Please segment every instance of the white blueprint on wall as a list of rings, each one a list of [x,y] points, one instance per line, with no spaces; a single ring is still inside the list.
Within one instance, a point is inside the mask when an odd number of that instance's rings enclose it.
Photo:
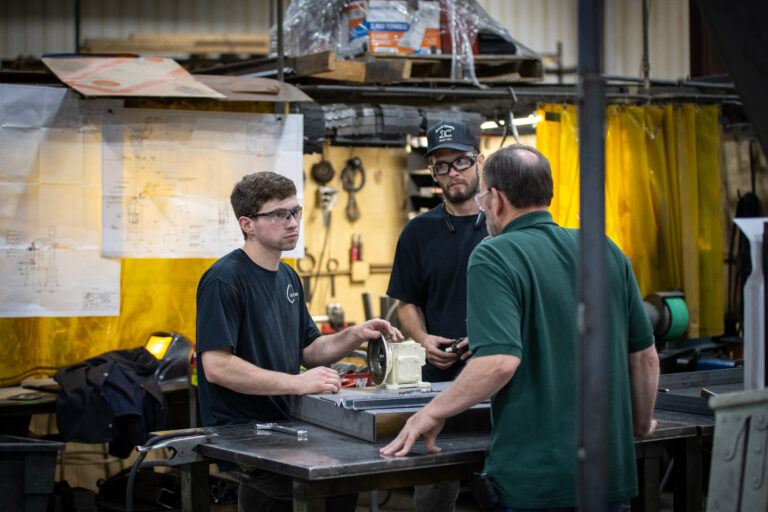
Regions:
[[[100,118],[102,109],[114,104],[113,100],[84,100],[65,88],[34,86],[0,85],[0,283],[0,317],[61,316],[99,316],[119,314],[120,262],[102,258],[100,254]]]
[[[102,131],[102,255],[109,257],[192,258],[221,256],[243,244],[243,237],[229,200],[233,185],[246,174],[261,171],[274,171],[292,179],[296,185],[300,203],[302,199],[302,147],[303,127],[301,115],[283,115],[140,109],[113,109],[104,113]],[[285,253],[283,257],[300,257],[303,253],[303,232],[294,251]]]

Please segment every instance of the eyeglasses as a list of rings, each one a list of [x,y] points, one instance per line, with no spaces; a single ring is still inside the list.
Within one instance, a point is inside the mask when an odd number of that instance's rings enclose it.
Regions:
[[[461,172],[470,168],[475,164],[477,155],[473,154],[474,155],[464,155],[450,162],[442,161],[438,161],[432,164],[431,167],[434,173],[439,176],[448,174],[453,167],[456,171]]]
[[[476,204],[477,205],[480,212],[485,212],[485,210],[482,204],[481,198],[490,191],[490,190],[495,187],[489,187],[484,190],[476,194],[474,197]]]
[[[286,225],[292,216],[297,222],[301,220],[302,216],[302,206],[298,206],[292,209],[280,209],[267,212],[248,215],[249,218],[260,217],[264,217],[269,220],[272,224],[281,225]]]

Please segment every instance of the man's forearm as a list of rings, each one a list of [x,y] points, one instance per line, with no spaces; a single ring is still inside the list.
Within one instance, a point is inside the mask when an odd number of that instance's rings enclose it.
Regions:
[[[647,435],[651,427],[659,379],[659,361],[655,346],[629,354],[629,369],[634,433],[638,436]]]
[[[494,356],[475,357],[469,360],[466,366],[452,384],[445,390],[438,395],[425,407],[425,411],[436,418],[445,419],[454,416],[475,405],[489,398],[507,384],[514,374],[521,360],[515,356],[507,355],[492,355]]]
[[[358,337],[354,335],[352,329],[346,329],[338,333],[320,336],[308,347],[304,350],[303,357],[304,363],[310,367],[329,365],[348,355],[360,346],[362,340]]]
[[[273,395],[296,394],[297,386],[295,375],[264,369],[246,361],[230,352],[222,350],[213,350],[202,353],[201,359],[206,378],[210,382],[243,394],[260,395]]]
[[[422,309],[416,305],[400,301],[398,304],[397,311],[399,324],[403,330],[405,330],[409,336],[419,343],[423,345],[423,338],[427,335],[424,315]]]

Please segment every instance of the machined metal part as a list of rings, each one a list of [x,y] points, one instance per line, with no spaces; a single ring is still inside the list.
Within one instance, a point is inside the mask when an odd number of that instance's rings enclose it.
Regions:
[[[452,382],[434,382],[427,388],[388,389],[383,387],[347,388],[333,394],[319,394],[291,396],[291,417],[360,439],[371,442],[379,442],[394,439],[409,417],[415,413],[435,396],[448,387]],[[448,420],[443,432],[490,432],[490,403],[486,401]]]
[[[458,338],[453,341],[450,345],[444,345],[440,347],[447,353],[455,353],[459,355],[463,354],[466,349],[458,345],[466,338]]]
[[[265,430],[279,432],[294,435],[296,435],[298,441],[308,441],[308,431],[303,429],[296,429],[280,425],[276,423],[258,423],[253,427],[259,430]]]
[[[387,343],[383,336],[368,341],[367,356],[367,362],[369,369],[371,382],[379,386],[385,379],[391,368],[390,355],[387,349]]]
[[[657,410],[663,410],[712,416],[714,414],[708,403],[710,397],[744,390],[744,368],[728,369],[664,374],[660,376],[658,393],[655,406]]]

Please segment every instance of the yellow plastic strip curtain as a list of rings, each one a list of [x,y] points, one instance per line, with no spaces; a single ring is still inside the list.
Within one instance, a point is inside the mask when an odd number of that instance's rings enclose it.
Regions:
[[[699,336],[714,336],[724,333],[724,313],[725,304],[723,280],[724,242],[724,228],[722,218],[722,207],[723,201],[720,170],[721,154],[721,135],[718,120],[718,108],[710,106],[698,108],[695,116],[696,128],[696,149],[699,174],[698,186],[700,209],[698,234],[700,298],[700,308],[702,313],[699,319]]]
[[[643,295],[658,291],[683,290],[690,319],[687,335],[693,338],[722,334],[724,328],[723,263],[723,227],[720,219],[719,128],[717,107],[683,104],[661,107],[647,107],[610,105],[606,110],[606,232],[629,257]],[[537,125],[537,148],[550,159],[555,187],[553,202],[550,209],[556,222],[564,227],[578,227],[578,136],[576,107],[561,105],[540,105],[538,114],[545,119]]]
[[[578,147],[578,129],[577,108],[572,105],[541,105],[538,110],[537,115],[542,117],[536,128],[536,139],[537,149],[547,156],[551,164],[554,186],[554,196],[550,211],[556,223],[563,227],[572,228],[579,228],[579,170]]]
[[[123,259],[122,264],[120,317],[45,317],[0,319],[0,330],[3,334],[3,341],[0,345],[0,386],[14,385],[33,373],[53,374],[58,367],[69,365],[111,350],[136,348],[144,345],[152,332],[159,331],[179,332],[193,341],[195,336],[196,288],[202,273],[216,260],[210,259]]]

